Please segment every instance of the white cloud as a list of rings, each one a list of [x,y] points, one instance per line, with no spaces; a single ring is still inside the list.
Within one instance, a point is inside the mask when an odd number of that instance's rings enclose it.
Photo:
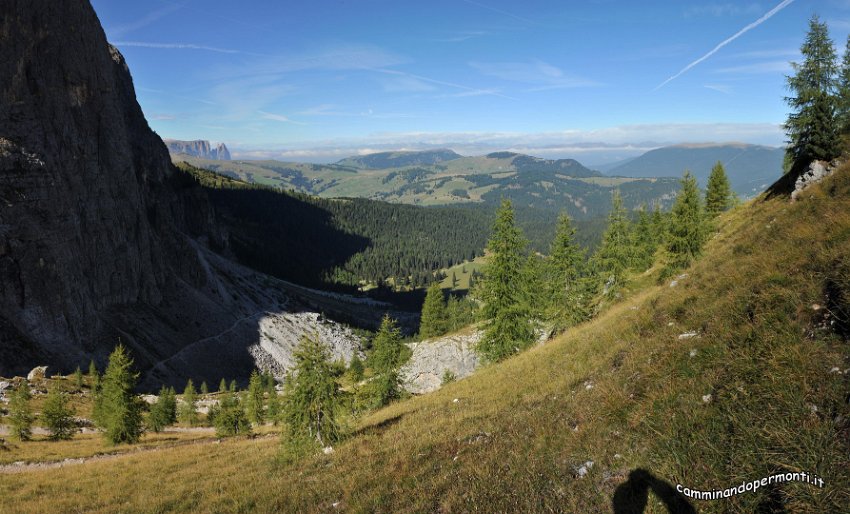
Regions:
[[[577,158],[595,162],[638,155],[654,148],[679,143],[738,142],[778,146],[783,144],[784,135],[780,124],[762,123],[741,124],[729,123],[673,123],[618,126],[591,130],[569,130],[542,133],[480,132],[459,132],[437,133],[427,132],[374,134],[366,138],[352,138],[329,141],[307,141],[276,148],[258,148],[245,144],[233,146],[232,153],[239,158],[272,158],[284,160],[302,160],[312,162],[331,162],[350,155],[399,150],[419,150],[448,147],[464,155],[481,155],[495,151],[511,151],[552,158]]]
[[[291,119],[286,116],[258,110],[257,112],[262,115],[263,120],[264,119],[287,123],[302,125],[305,123],[298,122]]]
[[[410,76],[396,76],[382,80],[384,92],[425,92],[434,91],[436,88],[432,85],[418,78]]]
[[[731,94],[732,90],[731,86],[727,85],[709,84],[703,86],[708,89],[716,91],[727,95]]]
[[[578,77],[569,76],[557,67],[538,59],[527,62],[470,62],[469,65],[481,74],[509,81],[534,85],[533,91],[548,89],[595,86],[600,84],[593,81]]]
[[[757,3],[741,4],[743,3],[712,3],[704,5],[693,6],[685,11],[685,17],[699,17],[708,15],[713,17],[734,16],[749,14],[757,14],[762,11],[761,5]]]
[[[471,0],[462,0],[471,5],[472,5],[500,14],[521,22],[529,24],[536,25],[536,22],[525,17],[517,15],[513,13],[484,4]]]

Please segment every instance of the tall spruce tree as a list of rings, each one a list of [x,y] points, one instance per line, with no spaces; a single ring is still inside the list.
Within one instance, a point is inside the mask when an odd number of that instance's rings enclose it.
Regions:
[[[110,355],[107,368],[102,378],[101,403],[101,419],[106,439],[113,444],[137,442],[143,433],[141,400],[133,393],[138,375],[132,371],[133,361],[123,345],[119,344]]]
[[[687,170],[681,181],[681,189],[678,194],[673,208],[667,240],[668,260],[668,271],[675,271],[686,267],[701,253],[702,247],[708,235],[708,228],[696,180]]]
[[[364,394],[368,398],[369,407],[378,407],[386,405],[401,396],[401,379],[398,371],[402,364],[405,354],[400,330],[392,318],[385,316],[379,329],[373,340],[372,351],[369,360],[374,376],[365,387]]]
[[[403,356],[403,344],[400,330],[397,326],[396,321],[388,315],[385,315],[378,331],[372,341],[372,349],[369,359],[369,364],[374,372],[379,373],[397,368],[402,364],[401,360]]]
[[[622,286],[625,280],[626,272],[631,265],[632,258],[631,235],[631,224],[621,198],[619,191],[615,190],[612,194],[612,206],[608,218],[608,225],[603,235],[602,242],[594,257],[596,273],[599,279],[608,286],[608,294],[612,294]]]
[[[492,235],[488,245],[490,256],[484,272],[484,281],[480,289],[484,305],[481,312],[484,320],[484,333],[477,348],[484,358],[491,361],[499,361],[531,345],[535,337],[527,286],[524,282],[524,256],[526,243],[515,224],[513,208],[509,200],[503,200],[497,212]]]
[[[632,269],[639,272],[643,272],[652,266],[657,248],[657,238],[655,234],[652,220],[650,215],[646,210],[646,206],[642,205],[638,210],[637,220],[633,225],[630,244],[631,252],[630,264]]]
[[[54,386],[49,389],[47,397],[41,413],[41,418],[43,423],[49,434],[48,438],[53,441],[66,440],[72,439],[77,430],[76,424],[73,417],[74,413],[73,409],[68,407],[66,394],[58,390],[58,386]]]
[[[21,441],[27,441],[31,439],[32,433],[32,425],[35,418],[30,404],[31,396],[29,385],[25,381],[21,381],[12,392],[9,404],[9,422],[11,426],[11,435]]]
[[[785,125],[786,133],[789,138],[788,154],[791,163],[790,170],[794,177],[800,174],[814,160],[831,160],[840,154],[836,116],[837,103],[836,98],[836,55],[833,43],[829,37],[827,25],[819,20],[818,16],[814,15],[809,22],[809,31],[801,48],[803,63],[792,63],[794,75],[787,77],[787,86],[792,95],[785,99],[792,110]]]
[[[198,422],[198,416],[196,404],[197,402],[197,394],[193,382],[190,377],[188,380],[182,396],[182,403],[178,410],[178,417],[181,422],[194,427]]]
[[[261,425],[264,421],[264,396],[265,390],[263,377],[255,370],[250,374],[249,385],[246,400],[246,413],[250,421],[256,425]]]
[[[720,213],[729,209],[732,204],[732,193],[728,178],[722,163],[719,160],[712,168],[707,184],[705,206],[706,213],[711,217],[715,217]]]
[[[563,211],[559,216],[555,236],[550,247],[550,255],[547,285],[549,298],[549,306],[547,310],[547,317],[553,324],[553,331],[559,332],[586,319],[585,298],[587,292],[583,286],[582,268],[584,261],[584,251],[575,240],[576,229],[572,225],[570,217]]]
[[[428,287],[422,309],[419,334],[421,338],[429,338],[445,334],[448,330],[448,323],[446,305],[444,301],[442,290],[439,283],[435,281]]]
[[[837,93],[836,120],[840,136],[845,138],[850,136],[850,36],[848,36],[840,68],[838,72],[837,83]],[[847,142],[843,140],[842,145],[846,146]]]
[[[285,382],[285,400],[283,416],[293,436],[314,438],[322,445],[337,441],[341,435],[338,413],[340,402],[340,391],[330,353],[326,345],[319,340],[318,335],[303,337],[293,355],[295,363]]]

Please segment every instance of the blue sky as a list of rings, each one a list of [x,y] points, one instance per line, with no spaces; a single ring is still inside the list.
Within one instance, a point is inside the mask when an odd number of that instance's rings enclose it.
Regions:
[[[130,66],[141,105],[152,127],[163,137],[225,141],[236,156],[324,162],[371,151],[448,146],[466,155],[508,149],[549,157],[573,157],[591,164],[629,156],[662,143],[735,141],[779,145],[784,141],[780,126],[787,116],[785,78],[805,36],[809,17],[816,12],[830,25],[830,33],[841,54],[850,30],[850,0],[774,0],[765,2],[649,1],[640,2],[604,0],[565,1],[439,0],[250,1],[198,0],[92,0],[109,40],[123,52]]]

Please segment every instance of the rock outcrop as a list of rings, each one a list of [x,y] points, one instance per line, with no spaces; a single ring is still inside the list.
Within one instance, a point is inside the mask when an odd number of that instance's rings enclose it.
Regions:
[[[475,352],[474,347],[481,337],[480,331],[465,335],[458,334],[440,337],[409,345],[413,352],[411,358],[401,371],[405,389],[414,394],[422,394],[439,389],[447,372],[457,379],[463,378],[473,373],[480,364],[480,360]]]
[[[815,161],[811,163],[806,171],[798,177],[794,185],[794,189],[791,193],[791,200],[795,201],[804,190],[813,185],[820,182],[827,177],[831,175],[838,166],[838,162],[831,163],[823,161]]]
[[[212,148],[210,142],[206,140],[185,141],[170,139],[163,140],[171,154],[183,154],[204,159],[217,160],[231,160],[231,156],[229,151],[224,143],[220,143],[214,148]]]

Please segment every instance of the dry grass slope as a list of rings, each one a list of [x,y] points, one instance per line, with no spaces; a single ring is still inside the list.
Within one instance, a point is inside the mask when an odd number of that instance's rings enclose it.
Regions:
[[[617,489],[633,470],[645,469],[662,481],[702,489],[724,488],[781,471],[807,471],[823,477],[825,488],[792,482],[723,500],[691,502],[699,512],[750,512],[782,506],[789,512],[844,512],[850,504],[850,441],[848,435],[850,372],[833,372],[850,368],[847,316],[850,294],[850,169],[846,168],[795,204],[780,200],[753,203],[723,216],[705,255],[675,287],[653,285],[616,304],[597,319],[568,332],[564,336],[428,395],[393,405],[359,420],[353,435],[330,455],[317,455],[291,465],[281,464],[274,440],[235,440],[216,445],[187,446],[149,456],[143,454],[71,468],[4,476],[0,484],[3,509],[11,512],[78,511],[316,512],[337,509],[347,512],[610,512]],[[650,493],[646,512],[667,512],[657,497]],[[576,468],[588,460],[595,463],[582,478]],[[699,335],[684,339],[677,336],[692,330]]]

